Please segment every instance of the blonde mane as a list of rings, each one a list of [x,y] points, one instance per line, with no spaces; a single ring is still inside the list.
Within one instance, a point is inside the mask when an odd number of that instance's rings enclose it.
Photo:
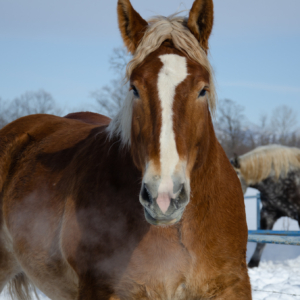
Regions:
[[[266,146],[262,146],[239,157],[240,171],[247,183],[249,185],[257,183],[265,179],[271,175],[275,177],[277,181],[280,176],[286,176],[288,172],[292,169],[300,169],[300,149],[278,145],[270,145]]]
[[[145,58],[151,53],[158,49],[165,40],[172,40],[175,48],[185,53],[193,60],[197,62],[207,70],[209,74],[210,88],[208,94],[208,102],[210,110],[214,115],[216,104],[216,95],[214,83],[214,78],[212,68],[209,62],[206,54],[195,37],[185,25],[186,19],[179,16],[173,15],[169,17],[165,17],[159,16],[149,20],[148,23],[149,25],[132,59],[128,64],[126,70],[126,77],[128,81],[132,73],[135,68],[142,63]],[[110,137],[119,136],[123,145],[130,145],[131,125],[133,100],[133,96],[132,92],[129,92],[119,112],[111,122],[107,129]]]

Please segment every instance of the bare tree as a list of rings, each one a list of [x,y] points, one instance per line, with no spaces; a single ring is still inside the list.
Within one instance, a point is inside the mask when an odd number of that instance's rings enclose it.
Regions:
[[[251,133],[253,141],[253,148],[258,147],[256,146],[266,145],[270,144],[274,138],[274,132],[272,132],[271,128],[269,125],[268,118],[267,114],[262,114],[259,119],[259,123],[252,126]]]
[[[220,101],[217,113],[216,130],[217,135],[218,139],[223,147],[228,156],[232,156],[234,152],[239,154],[242,150],[241,147],[246,138],[247,132],[244,113],[243,115],[244,108],[233,101],[228,99]]]
[[[125,82],[125,74],[126,66],[131,57],[131,56],[124,47],[121,47],[113,49],[113,53],[109,60],[110,64],[110,68],[116,73],[116,79],[111,80],[110,84],[104,86],[99,90],[97,90],[91,93],[91,97],[96,100],[97,105],[96,110],[110,117],[114,117],[120,109],[123,102],[124,101],[129,89],[129,84]]]
[[[36,92],[27,92],[16,98],[8,104],[0,99],[0,109],[1,113],[0,118],[0,128],[12,121],[16,119],[27,115],[36,114],[46,114],[44,113],[51,114],[59,115],[63,112],[57,108],[54,100],[51,94],[43,90],[40,90]]]
[[[91,97],[95,99],[98,105],[100,112],[110,117],[114,117],[118,112],[121,107],[124,100],[128,92],[129,88],[129,84],[124,82],[120,77],[119,79],[115,79],[111,81],[110,85],[103,86],[101,90],[98,90],[91,93]]]
[[[283,105],[274,109],[270,122],[266,114],[261,115],[260,119],[258,124],[251,124],[245,120],[245,117],[243,113],[244,108],[233,101],[226,99],[227,100],[220,101],[217,113],[217,120],[215,126],[218,139],[229,158],[235,153],[240,154],[243,154],[261,145],[276,144],[281,144],[298,147],[300,146],[300,130],[294,130],[297,123],[296,120],[296,115],[291,108]]]
[[[258,139],[259,137],[258,143],[261,145],[265,145],[269,144],[270,138],[270,131],[268,127],[268,118],[266,114],[262,114],[260,117],[260,121],[258,127]]]
[[[271,120],[271,124],[274,132],[276,133],[278,137],[278,141],[282,144],[288,144],[294,130],[297,124],[297,116],[295,112],[289,107],[285,105],[283,105],[274,109],[273,112]]]
[[[113,53],[109,60],[110,64],[110,68],[117,72],[118,73],[123,75],[124,77],[125,73],[125,70],[128,63],[132,56],[128,52],[126,48],[124,47],[113,48]]]
[[[8,113],[7,108],[5,104],[5,103],[1,97],[0,100],[0,128],[4,127],[8,122],[7,119],[7,115]]]
[[[60,110],[56,107],[55,102],[51,94],[43,90],[40,90],[36,92],[27,92],[18,97],[13,100],[10,106],[10,119],[15,119],[26,115],[37,114],[53,114],[60,115]]]

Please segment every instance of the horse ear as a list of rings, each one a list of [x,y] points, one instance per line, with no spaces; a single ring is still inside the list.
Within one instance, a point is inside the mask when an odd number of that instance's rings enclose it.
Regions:
[[[148,24],[134,9],[131,4],[129,0],[118,0],[117,10],[119,27],[124,43],[127,48],[129,52],[134,53],[137,47],[143,36],[145,31]]]
[[[191,9],[189,15],[187,26],[199,42],[201,46],[207,54],[208,48],[208,40],[212,30],[213,24],[213,0],[195,0]]]
[[[230,161],[234,168],[235,168],[239,169],[240,167],[240,163],[239,158],[235,152],[234,155],[234,156]]]

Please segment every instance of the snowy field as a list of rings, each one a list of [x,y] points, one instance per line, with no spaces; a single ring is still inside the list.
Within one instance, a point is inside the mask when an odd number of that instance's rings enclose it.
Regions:
[[[253,300],[273,300],[277,299],[290,300],[300,300],[300,246],[274,245],[268,244],[265,249],[262,256],[262,260],[258,268],[250,269],[249,272],[253,294]],[[256,200],[245,200],[248,228],[251,229],[256,229]],[[278,230],[299,230],[298,223],[288,218],[281,218],[276,223],[273,229]],[[256,245],[255,243],[248,243],[247,252],[247,260],[249,260],[253,252]],[[257,195],[257,190],[252,189],[248,189],[246,195]],[[7,294],[4,293],[0,295],[0,300],[6,300],[10,299]],[[39,293],[40,300],[48,300],[50,299]]]
[[[300,255],[298,258],[284,261],[283,262],[277,261],[278,262],[268,261],[262,261],[258,268],[250,269],[249,272],[252,288],[253,296],[253,300],[271,300],[275,299],[294,300],[300,300]]]

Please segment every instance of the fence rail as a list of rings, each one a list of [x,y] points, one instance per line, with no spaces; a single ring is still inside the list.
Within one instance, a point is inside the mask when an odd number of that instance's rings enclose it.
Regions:
[[[248,196],[244,197],[245,200],[254,199],[256,199],[257,223],[257,230],[249,230],[248,233],[248,242],[267,243],[277,244],[296,245],[300,246],[300,231],[279,231],[265,230],[261,230],[260,225],[260,209],[261,203],[260,198],[260,194],[258,194],[254,196]]]

